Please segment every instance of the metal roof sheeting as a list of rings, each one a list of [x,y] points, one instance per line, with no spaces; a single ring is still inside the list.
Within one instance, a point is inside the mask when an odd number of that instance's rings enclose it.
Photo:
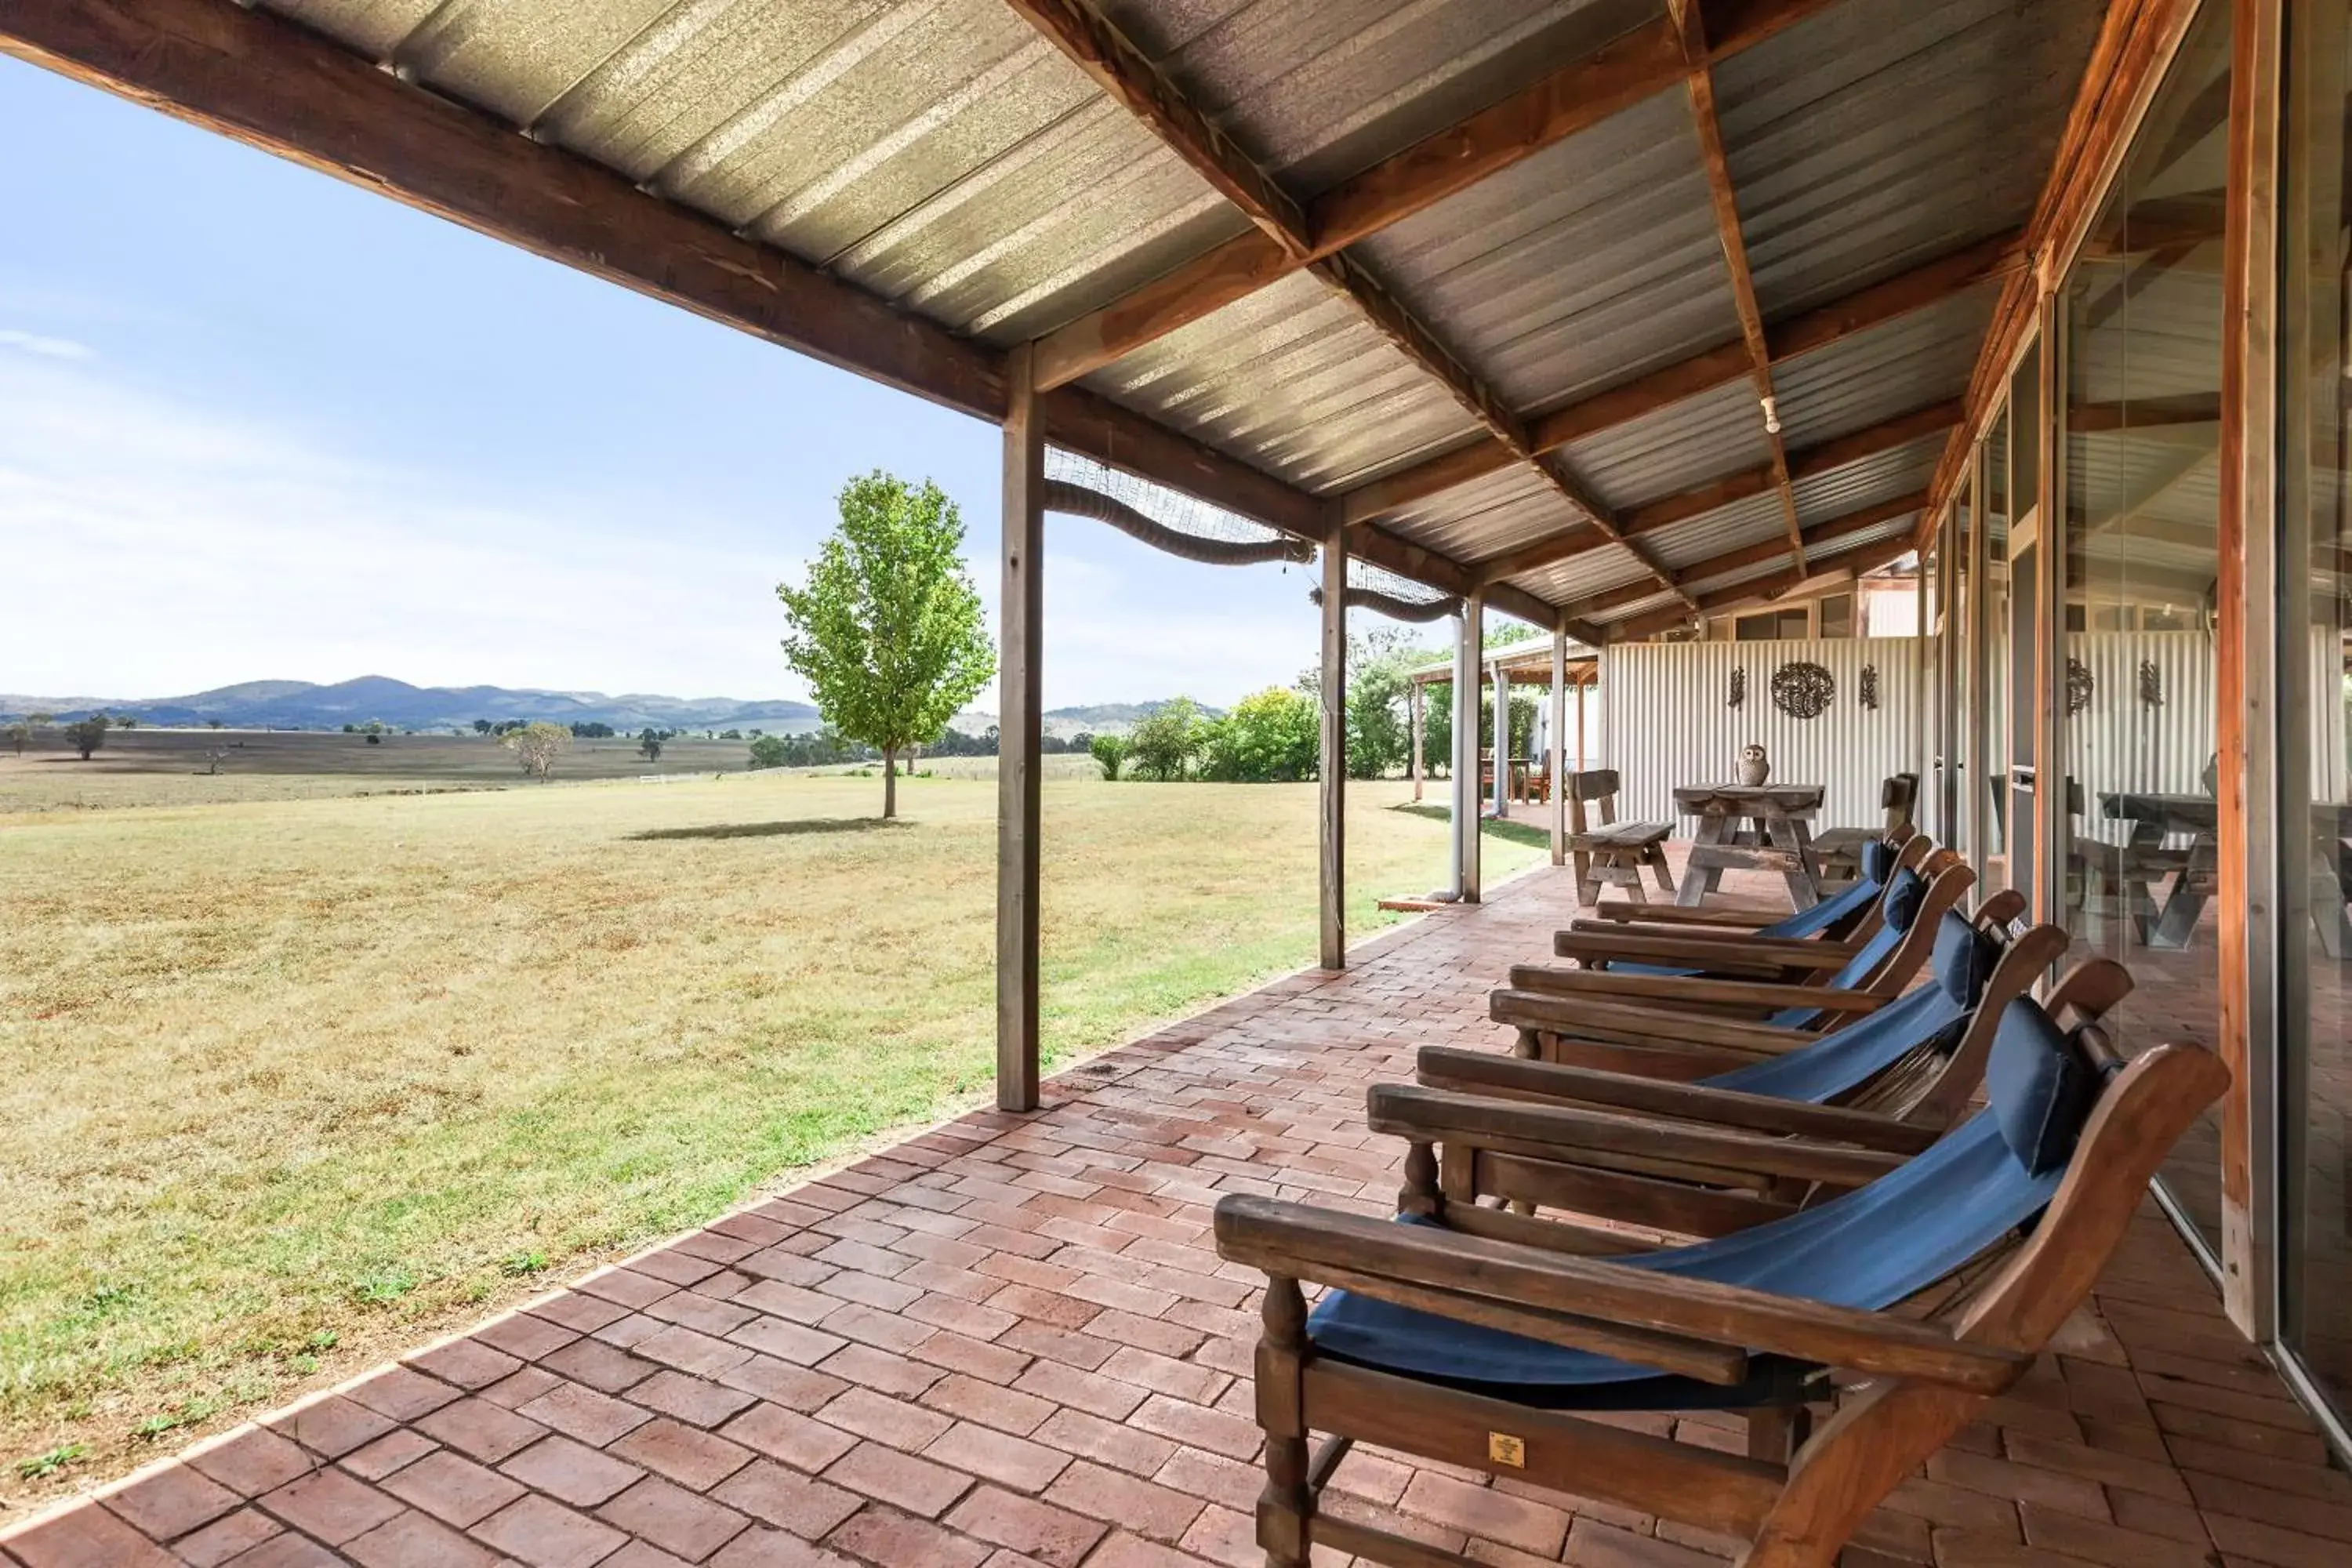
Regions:
[[[1718,110],[1760,305],[1768,317],[1820,303],[1960,245],[2024,223],[2053,154],[2104,7],[2035,0],[1846,0],[1716,67]]]
[[[1794,488],[1801,523],[1810,527],[1927,488],[1948,437],[1940,432],[1801,480]]]
[[[1456,445],[1479,428],[1453,396],[1370,326],[1354,305],[1303,270],[1148,345],[1087,377],[1087,384],[1311,490],[1324,491],[1355,483],[1403,455],[1423,456]]]
[[[1523,412],[1541,411],[1633,374],[1738,337],[1739,328],[1686,98],[1674,91],[1658,94],[1367,240],[1358,249],[1397,295],[1428,320],[1443,321],[1448,343],[1484,373],[1499,395]]]
[[[1769,462],[1770,449],[1753,386],[1743,378],[1575,442],[1564,450],[1571,466],[1611,506],[1631,506],[1686,491],[1724,475]]]
[[[1590,56],[1620,33],[1654,18],[1656,0],[1108,0],[1099,9],[1211,119],[1294,192],[1313,193],[1470,115],[1532,81],[1557,62]]]
[[[1002,344],[1034,337],[1112,301],[1248,227],[1242,213],[1001,0],[261,0],[376,61],[955,331]],[[1777,319],[2021,221],[2038,193],[2103,6],[2095,0],[1843,0],[1715,68],[1717,102],[1762,310]],[[1530,416],[1739,335],[1685,90],[1674,85],[1370,238],[1352,253],[1515,411]],[[1658,0],[1101,0],[1108,13],[1205,113],[1304,199],[1659,16]],[[1449,394],[1315,278],[1297,273],[1097,371],[1091,388],[1307,490],[1328,495],[1464,442],[1479,428]],[[1959,393],[1984,329],[1989,288],[1834,345],[1776,371],[1786,439],[1794,448]],[[1656,500],[1769,459],[1759,413],[1743,380],[1577,442],[1562,457],[1611,508]],[[1522,466],[1405,508],[1393,526],[1458,562],[1480,560],[1571,525],[1571,509]],[[1674,566],[1769,537],[1779,507],[1769,496],[1660,531],[1641,544]],[[1809,518],[1924,482],[1932,442],[1807,484]],[[1643,563],[1615,546],[1526,575],[1525,585],[1559,602],[1639,578]],[[2161,286],[2136,311],[2168,309]]]
[[[1641,537],[1641,542],[1663,563],[1678,571],[1732,550],[1787,535],[1786,515],[1777,489],[1731,504]]]

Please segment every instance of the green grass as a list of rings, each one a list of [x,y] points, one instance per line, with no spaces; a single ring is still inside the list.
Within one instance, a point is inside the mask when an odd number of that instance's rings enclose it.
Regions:
[[[603,1258],[697,1223],[803,1168],[985,1097],[992,1074],[994,785],[944,778],[901,783],[902,825],[877,825],[880,781],[761,775],[711,781],[0,816],[0,1439],[15,1501],[125,1467],[307,1384],[341,1375]],[[1311,960],[1316,926],[1314,787],[1120,784],[1067,779],[1046,785],[1045,1033],[1050,1068]],[[1444,879],[1446,825],[1397,807],[1402,784],[1351,790],[1350,930],[1374,930],[1378,897],[1418,894]],[[1488,853],[1496,877],[1537,858],[1505,837]]]

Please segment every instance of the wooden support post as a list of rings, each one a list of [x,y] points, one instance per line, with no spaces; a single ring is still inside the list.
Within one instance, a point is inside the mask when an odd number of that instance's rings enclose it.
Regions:
[[[1346,783],[1346,630],[1347,550],[1345,524],[1335,512],[1322,552],[1319,888],[1320,902],[1319,965],[1328,971],[1346,967],[1344,818]]]
[[[1475,589],[1464,597],[1454,665],[1454,699],[1453,805],[1457,889],[1462,902],[1480,902],[1480,843],[1479,749],[1480,656],[1483,643],[1484,594]]]
[[[1498,660],[1488,664],[1488,673],[1493,689],[1493,741],[1494,770],[1492,794],[1495,815],[1498,820],[1508,817],[1509,740],[1507,677]]]
[[[1413,792],[1412,798],[1418,804],[1423,797],[1425,768],[1423,752],[1425,684],[1416,680],[1411,683],[1410,714],[1412,753],[1411,773]]]
[[[997,1104],[1002,1110],[1028,1111],[1039,1105],[1039,1040],[1043,552],[1043,427],[1028,367],[1032,350],[1024,343],[1013,349],[1003,437],[1000,686],[997,952]]]
[[[1564,622],[1556,627],[1552,640],[1551,676],[1547,768],[1549,778],[1551,863],[1556,867],[1566,863],[1566,742],[1567,633]]]

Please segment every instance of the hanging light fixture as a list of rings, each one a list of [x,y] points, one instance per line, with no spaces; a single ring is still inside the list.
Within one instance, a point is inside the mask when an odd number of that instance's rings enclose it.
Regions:
[[[1781,425],[1777,412],[1775,397],[1764,395],[1760,400],[1767,433],[1777,436],[1781,432]]]

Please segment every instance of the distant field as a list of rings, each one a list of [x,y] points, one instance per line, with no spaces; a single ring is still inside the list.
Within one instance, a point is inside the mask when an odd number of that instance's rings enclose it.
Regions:
[[[755,774],[647,787],[623,782],[436,795],[133,807],[121,802],[170,773],[167,750],[125,746],[101,777],[120,809],[0,813],[0,1499],[24,1503],[141,1462],[302,1385],[333,1378],[537,1288],[536,1280],[698,1222],[793,1171],[986,1095],[992,1066],[994,789],[982,781],[917,780],[901,786],[905,823],[877,824],[880,780]],[[1045,914],[1048,1058],[1060,1064],[1312,959],[1316,924],[1314,787],[1106,784],[1066,779],[1047,785]],[[1407,786],[1383,784],[1350,793],[1351,924],[1370,931],[1377,896],[1422,892],[1442,879],[1447,824],[1396,809]],[[467,782],[488,743],[393,742],[326,783]],[[1533,847],[1489,839],[1497,876],[1535,859]],[[78,768],[26,762],[52,804]],[[45,1479],[20,1477],[20,1461],[84,1450]],[[237,781],[321,782],[264,771],[265,750]],[[26,799],[13,758],[0,780]]]
[[[110,731],[104,747],[86,763],[71,752],[54,749],[54,734],[43,734],[22,756],[0,747],[0,813],[190,805],[476,789],[542,787],[523,775],[514,753],[488,736],[386,735],[370,746],[363,736],[317,732],[136,730]],[[679,739],[667,742],[657,763],[646,761],[632,739],[577,740],[559,763],[548,788],[591,780],[748,772],[748,742]],[[942,776],[994,777],[993,758],[944,758],[919,763]],[[1047,757],[1047,777],[1097,775],[1091,759],[1081,755]],[[216,773],[209,752],[225,750]]]

